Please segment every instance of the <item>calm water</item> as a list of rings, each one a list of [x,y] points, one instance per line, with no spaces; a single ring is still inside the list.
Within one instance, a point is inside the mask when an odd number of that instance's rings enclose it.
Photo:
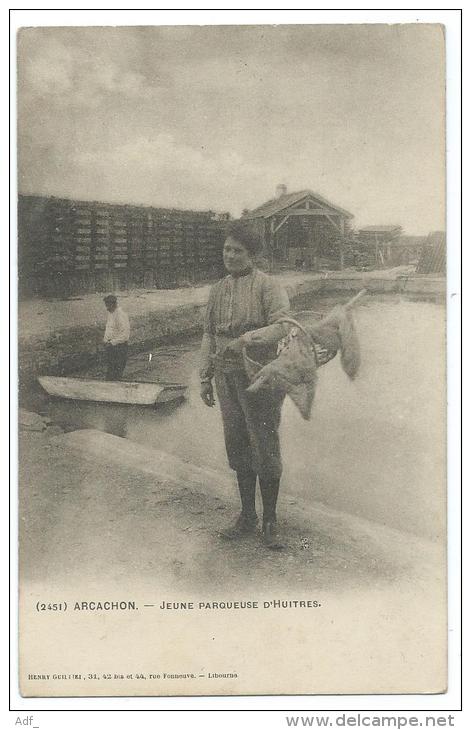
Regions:
[[[394,527],[432,538],[442,533],[445,519],[445,391],[445,311],[442,305],[426,302],[414,302],[392,297],[379,299],[370,297],[355,309],[355,317],[362,347],[362,367],[358,379],[352,383],[344,374],[337,359],[320,369],[316,398],[311,421],[305,423],[289,400],[284,406],[281,431],[285,468],[283,479],[281,510],[289,512],[288,500],[300,496]],[[190,341],[184,347],[161,350],[162,373],[190,379],[189,397],[181,404],[151,409],[65,401],[48,402],[43,408],[57,422],[67,429],[96,428],[175,454],[186,460],[227,473],[220,414],[217,408],[207,409],[200,400],[197,373],[198,341]],[[311,297],[299,304],[298,309],[328,310],[335,301]]]

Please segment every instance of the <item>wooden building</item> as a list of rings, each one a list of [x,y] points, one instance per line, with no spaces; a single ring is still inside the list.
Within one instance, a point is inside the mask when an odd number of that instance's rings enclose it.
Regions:
[[[279,185],[274,198],[252,210],[244,211],[241,220],[250,222],[262,241],[264,255],[272,265],[286,264],[293,268],[305,268],[317,270],[326,262],[332,262],[332,268],[343,268],[343,241],[349,229],[349,221],[353,218],[352,214],[328,201],[317,193],[307,190],[288,193],[285,185]]]
[[[215,279],[223,274],[222,251],[228,214],[216,214],[211,211],[197,211],[112,204],[50,197],[20,195],[18,210],[19,258],[19,290],[21,296],[40,295],[66,297],[76,294],[137,288],[171,288]]]
[[[365,255],[370,257],[373,265],[378,268],[391,264],[394,258],[394,249],[402,233],[402,228],[398,225],[368,225],[358,230],[358,239]]]
[[[402,235],[396,239],[391,247],[391,259],[390,263],[395,266],[398,265],[404,265],[417,264],[421,254],[422,250],[427,239],[427,235]]]
[[[421,253],[416,270],[418,274],[433,275],[444,275],[446,271],[446,239],[445,232],[441,231],[436,231],[428,235],[422,248]]]

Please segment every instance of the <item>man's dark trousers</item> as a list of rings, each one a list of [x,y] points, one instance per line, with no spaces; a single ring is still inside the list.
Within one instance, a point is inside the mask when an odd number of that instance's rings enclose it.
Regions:
[[[128,343],[121,343],[116,345],[106,344],[106,363],[107,365],[106,380],[111,381],[120,380],[124,371],[127,359],[128,347]]]

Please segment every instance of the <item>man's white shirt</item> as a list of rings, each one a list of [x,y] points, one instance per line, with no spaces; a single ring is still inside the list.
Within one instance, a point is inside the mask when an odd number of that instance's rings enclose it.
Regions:
[[[104,337],[104,342],[116,345],[128,342],[130,335],[130,325],[128,315],[119,307],[117,307],[114,312],[107,313],[108,315]]]

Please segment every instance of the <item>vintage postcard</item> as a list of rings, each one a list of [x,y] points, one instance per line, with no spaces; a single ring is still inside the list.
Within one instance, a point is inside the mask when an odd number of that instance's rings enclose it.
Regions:
[[[22,27],[17,34],[18,165],[19,427],[19,686],[22,697],[444,693],[447,688],[446,436],[445,33],[441,24],[416,24],[79,27]]]

